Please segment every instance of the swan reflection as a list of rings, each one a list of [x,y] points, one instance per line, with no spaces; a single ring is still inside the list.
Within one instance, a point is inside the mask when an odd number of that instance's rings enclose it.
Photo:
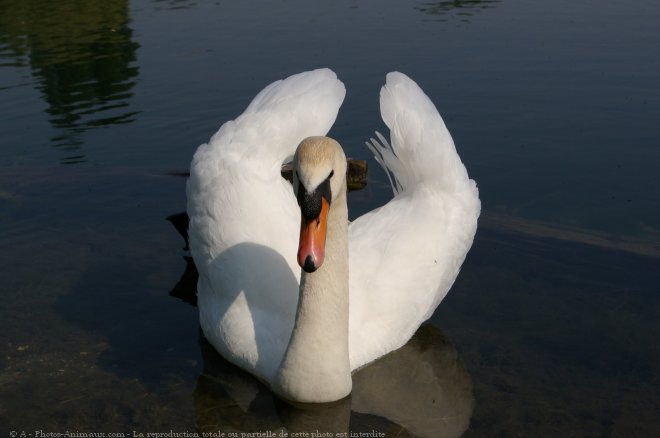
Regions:
[[[295,432],[331,433],[333,437],[342,436],[350,437],[351,432],[380,432],[388,436],[460,437],[468,427],[474,404],[471,379],[460,357],[444,335],[435,327],[427,324],[421,327],[407,344],[355,373],[353,377],[353,390],[350,396],[337,402],[324,404],[291,404],[278,398],[264,385],[247,373],[222,358],[199,333],[204,367],[193,394],[197,426],[200,432],[279,432],[285,430],[291,435]]]

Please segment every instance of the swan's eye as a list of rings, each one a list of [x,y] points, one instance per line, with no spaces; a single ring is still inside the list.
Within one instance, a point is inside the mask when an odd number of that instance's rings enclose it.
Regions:
[[[329,179],[333,177],[334,173],[334,169],[333,171],[332,169],[328,177]]]

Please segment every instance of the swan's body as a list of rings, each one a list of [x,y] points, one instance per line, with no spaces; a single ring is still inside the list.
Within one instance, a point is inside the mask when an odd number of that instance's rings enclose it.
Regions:
[[[308,139],[308,152],[298,152],[294,161],[294,188],[280,176],[280,165],[292,157],[302,139],[325,134],[333,123],[346,91],[333,73],[326,69],[303,73],[275,83],[263,90],[237,120],[225,123],[207,144],[200,146],[192,162],[188,191],[191,250],[199,271],[198,298],[201,325],[207,339],[223,356],[265,381],[282,396],[299,401],[317,402],[336,400],[351,392],[350,372],[405,344],[422,322],[429,317],[451,287],[474,237],[480,206],[475,182],[470,180],[437,110],[415,83],[401,73],[390,73],[381,93],[381,114],[391,133],[391,147],[382,137],[369,146],[393,180],[394,200],[348,225],[345,188],[345,161],[342,150],[333,140],[322,138]],[[307,265],[304,252],[317,256],[309,247],[296,259],[301,223],[301,191],[328,194],[327,235],[324,260],[315,272],[301,275],[299,265]]]

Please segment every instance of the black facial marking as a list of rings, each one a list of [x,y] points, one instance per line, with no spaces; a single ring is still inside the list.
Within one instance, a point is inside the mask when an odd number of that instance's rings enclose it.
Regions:
[[[321,210],[322,203],[321,202],[321,197],[317,189],[311,193],[307,193],[301,185],[301,190],[299,190],[298,195],[298,202],[301,208],[302,215],[306,220],[310,220],[319,217]]]
[[[321,199],[324,197],[329,204],[332,200],[332,195],[330,185],[330,176],[325,181],[318,186],[315,190],[309,193],[303,185],[299,182],[297,197],[298,203],[301,208],[302,215],[306,220],[310,220],[318,218],[321,212],[322,203]]]

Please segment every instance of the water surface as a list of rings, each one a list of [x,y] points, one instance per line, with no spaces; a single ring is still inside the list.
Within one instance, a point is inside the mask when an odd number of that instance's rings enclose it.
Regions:
[[[354,431],[382,430],[392,436],[452,436],[465,430],[465,436],[660,436],[659,260],[660,189],[656,181],[660,166],[659,5],[649,0],[631,6],[617,2],[431,1],[344,1],[320,4],[305,2],[86,1],[0,0],[0,284],[4,299],[0,315],[0,431],[200,431],[223,426],[236,430],[303,430],[317,423]],[[391,196],[386,179],[362,144],[377,130],[385,131],[378,113],[378,92],[387,71],[400,70],[414,78],[437,105],[480,192],[484,207],[475,243],[454,286],[410,351],[427,353],[415,363],[426,364],[445,394],[463,394],[463,410],[437,409],[437,419],[453,417],[455,428],[437,423],[434,431],[370,405],[357,392],[351,404],[312,414],[289,409],[249,377],[237,373],[204,348],[190,294],[195,279],[179,236],[164,218],[185,208],[184,172],[196,147],[216,131],[222,122],[237,116],[261,88],[277,79],[324,65],[334,69],[349,91],[332,133],[353,157],[370,160],[369,186],[348,198],[352,218],[383,203]],[[462,371],[455,379],[440,379],[447,363]],[[382,387],[394,402],[409,400],[398,390]],[[228,383],[246,385],[234,395],[222,385]]]

